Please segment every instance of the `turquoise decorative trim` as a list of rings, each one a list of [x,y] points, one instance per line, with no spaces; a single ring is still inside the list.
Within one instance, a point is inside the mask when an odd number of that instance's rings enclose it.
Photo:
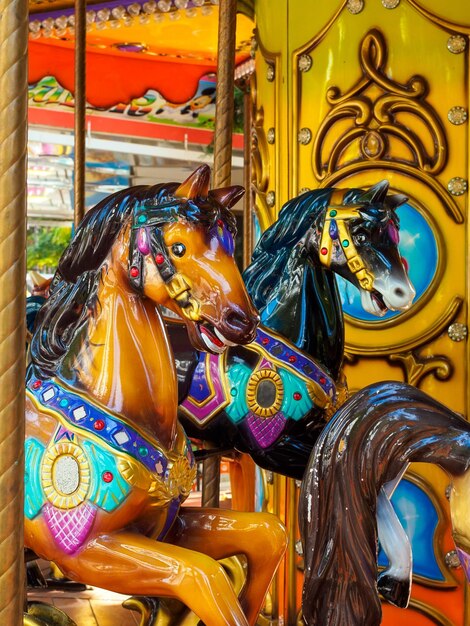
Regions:
[[[25,474],[24,478],[25,492],[24,511],[27,518],[31,520],[37,516],[46,502],[46,498],[41,485],[41,473],[40,469],[43,456],[45,450],[45,446],[34,438],[28,438],[25,442]]]
[[[287,370],[279,368],[278,373],[282,380],[284,388],[283,402],[281,408],[281,412],[290,419],[297,421],[303,418],[308,411],[312,409],[314,405],[309,395],[307,387],[304,381],[298,376],[294,375]],[[299,393],[301,397],[297,399]]]
[[[94,443],[87,441],[82,441],[81,443],[91,467],[91,476],[92,480],[89,499],[100,508],[108,512],[115,510],[127,497],[131,489],[131,487],[120,474],[117,465],[115,458],[108,452]]]
[[[243,420],[244,417],[248,414],[249,410],[246,400],[246,391],[249,379],[252,373],[250,369],[243,364],[236,364],[228,369],[227,374],[232,400],[225,410],[231,421],[235,424]]]

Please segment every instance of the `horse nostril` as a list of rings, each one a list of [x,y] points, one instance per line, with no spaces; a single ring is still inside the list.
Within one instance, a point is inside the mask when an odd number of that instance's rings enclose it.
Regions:
[[[247,316],[241,313],[236,312],[232,312],[228,313],[225,319],[226,324],[236,331],[246,331],[247,328],[251,326],[251,323]]]
[[[403,289],[401,288],[396,288],[394,291],[395,295],[400,298],[404,297],[405,295],[405,293]]]

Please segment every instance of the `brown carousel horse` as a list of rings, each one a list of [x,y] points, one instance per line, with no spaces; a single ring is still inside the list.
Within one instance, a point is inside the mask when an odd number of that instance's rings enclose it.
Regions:
[[[184,182],[136,187],[111,195],[88,213],[60,261],[47,301],[41,310],[31,346],[32,363],[27,374],[26,423],[25,545],[42,557],[53,561],[72,579],[128,595],[160,596],[181,600],[209,626],[254,624],[267,590],[286,547],[285,529],[274,516],[207,509],[179,508],[193,486],[196,469],[189,442],[177,420],[177,380],[173,356],[158,305],[169,307],[185,318],[194,347],[203,351],[206,342],[217,340],[217,332],[234,344],[248,344],[255,336],[258,319],[236,267],[230,243],[235,223],[229,209],[244,191],[239,186],[209,191],[210,169],[203,165]],[[236,596],[221,565],[215,560],[244,553],[248,564],[248,577],[241,602]]]

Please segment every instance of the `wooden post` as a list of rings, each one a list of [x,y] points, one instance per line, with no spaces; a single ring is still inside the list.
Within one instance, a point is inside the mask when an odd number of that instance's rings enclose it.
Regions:
[[[28,4],[26,0],[0,0],[0,295],[0,555],[0,624],[15,626],[23,623],[24,558],[23,553],[24,415],[25,323],[26,259],[25,252],[26,230],[26,181]]]
[[[220,0],[219,13],[217,73],[216,108],[214,150],[214,164],[213,187],[222,187],[229,186],[231,181],[232,137],[234,106],[234,78],[235,56],[236,26],[236,0]],[[207,459],[204,463],[202,498],[202,506],[217,507],[219,503],[220,475],[220,460],[218,456]]]

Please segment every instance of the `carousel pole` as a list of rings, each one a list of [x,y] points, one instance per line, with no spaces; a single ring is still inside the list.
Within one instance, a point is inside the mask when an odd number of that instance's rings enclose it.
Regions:
[[[0,555],[0,624],[15,626],[23,623],[23,579],[24,575],[23,526],[24,441],[24,401],[26,260],[25,251],[26,229],[26,181],[28,4],[26,0],[0,0],[0,295]]]
[[[86,52],[86,0],[75,0],[75,60],[74,115],[74,223],[76,228],[83,218],[85,211],[85,176],[86,154]]]
[[[250,265],[253,248],[253,223],[252,208],[253,204],[252,200],[251,177],[251,135],[252,113],[252,97],[250,91],[250,82],[248,78],[246,82],[246,87],[243,100],[244,106],[244,182],[245,192],[243,216],[243,266],[245,270]]]
[[[236,28],[236,0],[220,0],[219,9],[218,44],[217,80],[214,150],[214,173],[213,188],[229,186],[231,181],[232,137],[234,106],[234,79]],[[220,458],[216,456],[204,461],[203,468],[202,505],[206,507],[217,507],[219,503],[220,477]]]

